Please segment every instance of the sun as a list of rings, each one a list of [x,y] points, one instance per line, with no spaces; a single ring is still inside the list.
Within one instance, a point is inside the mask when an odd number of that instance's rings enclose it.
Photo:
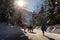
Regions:
[[[23,7],[25,6],[25,2],[22,0],[16,0],[15,3],[16,6]]]
[[[17,5],[23,7],[25,3],[25,2],[20,0],[20,1],[17,2]]]

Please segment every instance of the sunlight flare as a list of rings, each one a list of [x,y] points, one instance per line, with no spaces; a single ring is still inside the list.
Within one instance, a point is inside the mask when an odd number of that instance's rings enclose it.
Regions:
[[[24,7],[26,4],[27,3],[23,0],[16,0],[15,3],[16,6],[20,7]]]

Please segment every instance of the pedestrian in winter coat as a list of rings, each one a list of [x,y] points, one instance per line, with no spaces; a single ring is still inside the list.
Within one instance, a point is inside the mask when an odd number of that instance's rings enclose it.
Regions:
[[[44,32],[46,31],[47,27],[43,24],[41,27],[41,29],[44,37]]]

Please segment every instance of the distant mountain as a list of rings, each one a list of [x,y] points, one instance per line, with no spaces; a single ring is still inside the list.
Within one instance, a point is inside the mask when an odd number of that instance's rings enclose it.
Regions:
[[[32,18],[32,12],[28,11],[24,9],[23,10],[23,14],[22,12],[23,15],[22,16],[24,20],[23,22],[29,23],[31,18]]]

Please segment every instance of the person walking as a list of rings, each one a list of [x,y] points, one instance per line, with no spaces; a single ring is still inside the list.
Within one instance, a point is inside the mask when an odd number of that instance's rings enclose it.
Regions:
[[[26,31],[30,32],[30,26],[27,27],[28,30]]]
[[[28,32],[33,32],[33,27],[34,26],[30,25],[26,28],[28,28]]]
[[[43,24],[41,27],[41,29],[44,37],[44,32],[46,31],[47,27]]]
[[[31,32],[33,32],[33,26],[31,26]]]

